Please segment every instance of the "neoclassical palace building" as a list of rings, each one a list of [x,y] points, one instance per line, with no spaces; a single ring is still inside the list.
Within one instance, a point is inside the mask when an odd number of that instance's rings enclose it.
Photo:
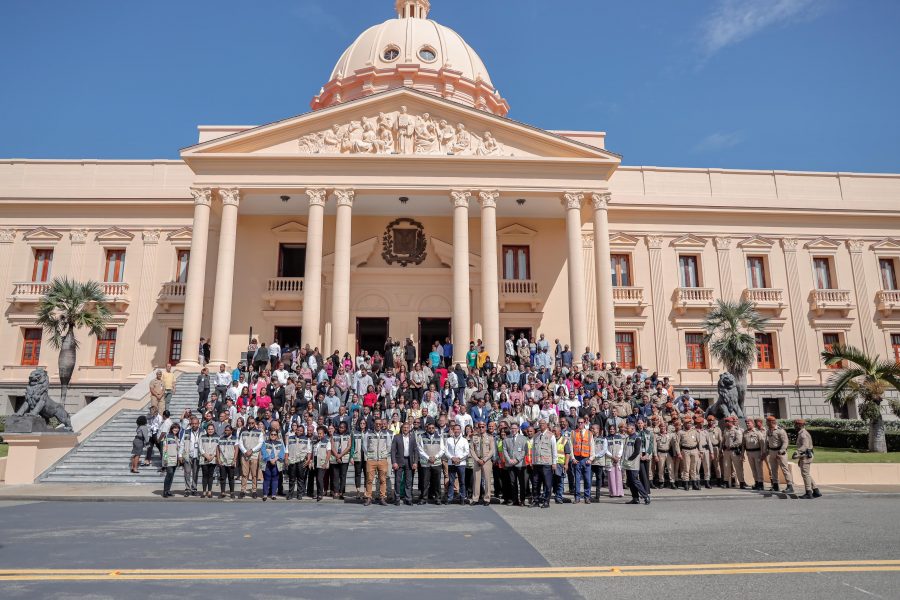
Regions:
[[[141,380],[152,368],[170,362],[196,368],[200,337],[211,338],[212,362],[237,363],[251,334],[262,341],[317,346],[324,351],[382,350],[386,338],[413,338],[425,352],[434,339],[453,338],[456,358],[462,360],[469,340],[482,339],[492,358],[500,354],[504,337],[522,332],[570,344],[577,356],[587,347],[629,369],[639,364],[708,399],[722,369],[704,347],[699,323],[717,298],[749,298],[771,319],[769,330],[757,335],[758,358],[750,374],[752,408],[784,417],[831,415],[820,390],[829,373],[818,353],[832,343],[847,342],[883,356],[900,357],[900,175],[624,166],[598,131],[547,131],[507,118],[511,105],[501,96],[481,59],[457,33],[429,19],[429,0],[397,0],[397,16],[363,32],[340,57],[328,81],[312,99],[310,112],[260,126],[200,126],[198,143],[181,151],[180,160],[0,160],[0,286],[4,303],[0,330],[0,400],[13,409],[28,371],[42,364],[55,379],[57,357],[35,322],[37,303],[54,276],[102,281],[114,312],[108,332],[99,339],[82,337],[69,410]]]

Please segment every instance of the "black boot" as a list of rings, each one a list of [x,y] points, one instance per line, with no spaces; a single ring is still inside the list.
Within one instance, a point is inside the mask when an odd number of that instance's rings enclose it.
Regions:
[[[779,491],[779,484],[776,480],[776,482],[772,482],[772,486],[771,491]]]
[[[748,486],[747,485],[745,482],[741,482],[739,486],[741,490],[742,489],[747,489]]]
[[[817,488],[813,488],[812,497],[813,498],[820,498],[822,495],[819,489]]]
[[[792,484],[788,484],[784,491],[785,494],[793,494],[795,493]]]
[[[709,480],[706,480],[704,483],[704,487],[707,489],[711,489],[711,485]]]
[[[801,496],[798,497],[801,499],[812,499],[812,495],[810,491],[807,490],[805,494]]]
[[[694,480],[692,483],[692,489],[695,491],[700,491],[701,487],[700,484],[700,480]]]

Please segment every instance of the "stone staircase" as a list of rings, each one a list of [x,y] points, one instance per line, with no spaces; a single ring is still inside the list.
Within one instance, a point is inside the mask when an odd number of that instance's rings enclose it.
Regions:
[[[152,466],[140,467],[140,474],[131,474],[129,464],[137,417],[146,415],[148,408],[141,410],[124,410],[117,414],[40,477],[39,481],[49,483],[162,484],[163,474],[158,472],[161,458],[155,449]],[[178,377],[175,391],[168,408],[174,418],[178,419],[186,408],[196,409],[197,400],[195,382],[196,374],[186,373]],[[182,479],[179,472],[175,479],[176,483]]]

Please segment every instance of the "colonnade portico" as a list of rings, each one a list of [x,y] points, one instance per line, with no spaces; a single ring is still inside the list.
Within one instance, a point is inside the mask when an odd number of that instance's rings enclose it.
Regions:
[[[349,351],[351,304],[351,233],[354,201],[360,191],[348,188],[329,189],[312,187],[302,189],[308,203],[305,268],[301,324],[301,343],[328,353],[335,349]],[[451,328],[455,362],[463,363],[474,333],[470,293],[469,210],[473,198],[479,203],[481,224],[480,291],[480,321],[485,349],[492,358],[502,358],[503,346],[499,292],[497,205],[502,191],[489,189],[475,190],[448,189],[453,233]],[[184,309],[182,368],[196,368],[202,326],[205,271],[211,203],[216,195],[222,203],[210,337],[212,362],[228,362],[233,289],[235,258],[240,188],[193,187],[195,203],[192,240]],[[615,356],[615,325],[610,264],[609,229],[607,211],[610,195],[607,191],[561,191],[559,196],[566,225],[569,328],[569,345],[574,355],[579,356],[588,344],[588,329],[582,253],[582,207],[586,196],[592,200],[595,240],[595,261],[600,352],[606,361]],[[332,348],[324,348],[322,330],[324,213],[330,195],[336,202],[330,324]]]

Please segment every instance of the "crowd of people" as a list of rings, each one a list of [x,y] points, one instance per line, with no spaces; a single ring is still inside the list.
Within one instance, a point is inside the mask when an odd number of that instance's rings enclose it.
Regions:
[[[471,342],[464,362],[453,362],[450,340],[433,342],[427,360],[419,361],[415,343],[387,340],[383,352],[323,356],[317,348],[286,348],[253,340],[245,361],[230,370],[226,365],[205,365],[196,379],[197,407],[173,416],[166,407],[175,384],[170,365],[151,384],[150,416],[139,418],[132,454],[132,471],[137,471],[141,455],[148,466],[155,448],[161,455],[165,497],[170,497],[177,468],[183,469],[184,495],[212,498],[214,483],[218,483],[220,498],[344,499],[351,465],[356,496],[365,504],[490,503],[547,508],[553,502],[589,503],[598,500],[603,488],[611,498],[623,498],[627,486],[633,504],[650,504],[653,490],[665,487],[690,491],[714,486],[761,490],[767,476],[773,490],[780,491],[779,472],[785,480],[784,493],[794,493],[788,458],[788,436],[773,417],[717,422],[685,388],[677,395],[668,379],[638,367],[629,372],[587,350],[577,359],[567,345],[522,336],[504,341],[504,356],[496,362],[485,351],[481,340]],[[811,438],[800,420],[796,455],[803,476],[805,499],[821,496],[809,473],[813,454]],[[752,487],[745,480],[745,462],[749,463]]]

